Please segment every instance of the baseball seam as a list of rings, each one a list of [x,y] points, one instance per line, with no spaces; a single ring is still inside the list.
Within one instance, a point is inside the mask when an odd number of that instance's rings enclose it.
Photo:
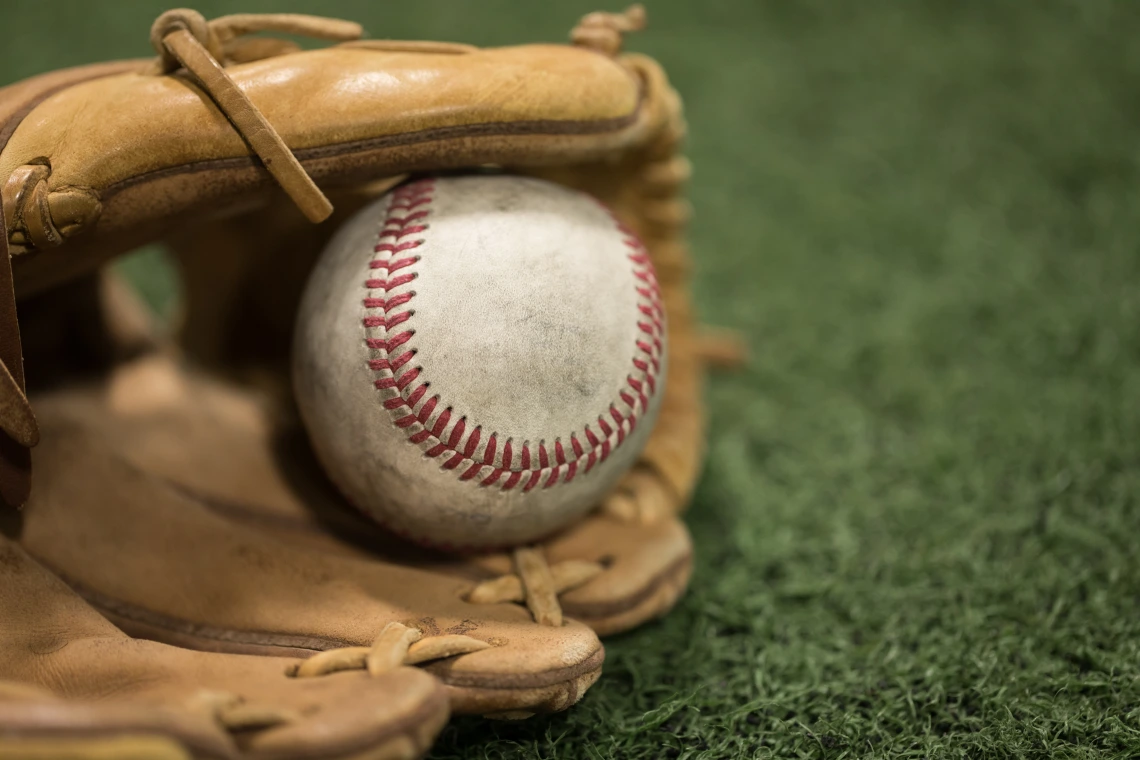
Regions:
[[[548,445],[547,440],[517,442],[493,432],[487,433],[464,417],[454,418],[452,408],[443,404],[439,394],[429,395],[430,381],[413,361],[417,350],[411,342],[416,330],[404,324],[416,313],[410,306],[415,297],[414,284],[425,238],[412,237],[429,229],[435,183],[429,178],[401,186],[394,191],[378,236],[365,285],[369,292],[363,300],[366,344],[372,353],[367,365],[376,375],[374,383],[395,426],[404,430],[408,441],[419,446],[426,457],[443,459],[442,468],[459,472],[458,479],[508,491],[519,487],[524,492],[568,482],[606,460],[634,429],[640,416],[649,410],[649,398],[656,393],[663,347],[664,309],[656,276],[648,252],[632,231],[611,215],[628,251],[638,298],[638,333],[631,362],[633,368],[617,398],[594,421]]]

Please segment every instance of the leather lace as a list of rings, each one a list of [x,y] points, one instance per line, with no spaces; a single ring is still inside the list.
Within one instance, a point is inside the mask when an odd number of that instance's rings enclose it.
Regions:
[[[193,712],[204,713],[224,729],[231,732],[268,729],[274,727],[299,722],[302,716],[295,710],[277,705],[263,704],[246,701],[243,697],[229,692],[203,690],[196,693],[190,700],[187,708]]]
[[[645,9],[641,4],[633,4],[621,13],[596,12],[585,15],[572,31],[570,37],[575,45],[592,49],[612,57],[618,55],[621,51],[625,34],[643,29],[647,20]]]
[[[346,670],[366,670],[373,678],[403,666],[410,666],[490,648],[491,644],[465,635],[446,635],[427,637],[418,629],[391,621],[382,631],[370,647],[347,647],[324,651],[288,668],[286,676],[299,678],[318,677]],[[191,698],[188,709],[205,714],[223,728],[231,732],[261,730],[299,722],[303,716],[295,710],[277,705],[252,702],[230,692],[201,690]]]
[[[563,618],[559,595],[583,585],[605,570],[600,563],[583,560],[570,560],[550,565],[540,549],[525,547],[514,550],[513,557],[516,572],[481,582],[468,594],[467,601],[478,604],[492,604],[508,602],[525,603],[537,623],[541,625],[562,626]]]
[[[344,670],[366,670],[375,677],[401,666],[416,665],[435,660],[479,651],[492,647],[489,643],[464,635],[453,634],[425,637],[421,630],[395,622],[387,624],[370,647],[344,647],[321,652],[300,663],[290,667],[286,674],[293,677],[316,677]]]
[[[247,60],[250,56],[251,47],[238,44],[242,36],[261,31],[275,31],[334,41],[356,40],[363,35],[362,27],[354,22],[296,14],[236,14],[207,21],[200,13],[187,9],[174,9],[156,18],[151,31],[151,42],[158,53],[160,74],[168,74],[184,68],[233,125],[278,184],[310,221],[321,222],[332,213],[332,204],[305,170],[274,127],[225,71],[224,64],[234,59]],[[257,50],[263,55],[280,53],[289,43],[279,41],[264,41]]]
[[[25,391],[23,372],[22,346],[16,308],[13,274],[8,246],[7,229],[4,211],[0,208],[0,300],[0,506],[20,507],[27,497],[30,486],[30,456],[28,449],[36,444],[39,438],[38,426]]]

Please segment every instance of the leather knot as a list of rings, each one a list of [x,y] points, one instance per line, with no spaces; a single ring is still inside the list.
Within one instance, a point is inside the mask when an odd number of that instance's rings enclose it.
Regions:
[[[584,16],[571,33],[571,41],[576,45],[597,51],[614,58],[621,51],[625,33],[642,30],[647,22],[647,13],[641,4],[633,4],[622,13],[595,12]]]
[[[15,168],[0,191],[3,201],[3,213],[10,226],[9,237],[13,244],[30,245],[41,250],[58,246],[67,238],[87,229],[98,219],[102,208],[97,194],[88,188],[70,187],[51,188],[48,181],[52,173],[50,165],[45,162],[28,164]]]
[[[50,167],[44,164],[28,164],[17,168],[9,177],[3,192],[5,217],[11,220],[12,227],[24,230],[29,242],[41,249],[58,246],[63,239],[53,223],[48,204],[49,193],[47,180],[51,173]]]
[[[163,13],[153,22],[150,33],[150,42],[159,55],[162,73],[168,73],[181,68],[182,64],[168,48],[165,42],[167,36],[177,31],[185,30],[216,59],[221,59],[222,55],[221,43],[211,26],[200,12],[185,8],[176,8]]]

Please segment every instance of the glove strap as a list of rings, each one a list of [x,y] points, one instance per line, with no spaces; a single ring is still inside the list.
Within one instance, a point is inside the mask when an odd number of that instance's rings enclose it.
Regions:
[[[330,39],[355,39],[361,36],[362,28],[350,22],[292,14],[258,16],[251,14],[224,17],[208,22],[194,10],[178,9],[161,14],[152,27],[151,40],[159,55],[165,73],[183,68],[192,75],[217,106],[226,116],[277,182],[310,221],[320,223],[332,213],[332,205],[305,170],[274,127],[228,75],[219,60],[224,58],[224,45],[240,35],[262,30],[283,31]]]
[[[7,225],[0,207],[0,503],[17,508],[23,505],[29,495],[31,470],[30,448],[38,442],[38,426],[25,392],[22,347],[16,309],[13,273],[9,254]]]
[[[595,50],[611,57],[616,57],[621,51],[625,34],[644,29],[648,17],[642,4],[634,4],[619,14],[600,12],[591,13],[583,17],[579,23],[572,31],[570,36],[573,43],[578,46]]]

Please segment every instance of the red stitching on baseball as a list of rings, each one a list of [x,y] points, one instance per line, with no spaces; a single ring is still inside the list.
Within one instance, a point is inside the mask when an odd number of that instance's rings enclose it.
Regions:
[[[433,396],[423,405],[417,415],[417,416],[421,423],[425,425],[425,429],[430,437],[431,431],[426,428],[426,423],[438,402],[438,397]]]
[[[390,210],[408,210],[431,202],[431,197],[420,197],[400,204],[393,204],[390,208]]]
[[[366,308],[378,308],[387,310],[399,305],[406,303],[414,296],[414,292],[410,292],[394,296],[388,299],[378,298],[368,298],[364,299],[364,304]]]
[[[391,216],[384,222],[384,226],[393,225],[400,227],[406,226],[409,222],[416,221],[428,217],[429,211],[425,209],[415,212],[404,217],[395,217]]]
[[[374,381],[374,386],[390,396],[381,405],[393,414],[393,424],[406,431],[409,443],[426,446],[424,457],[446,459],[440,467],[454,471],[464,465],[458,476],[462,480],[475,480],[486,467],[491,470],[478,484],[508,491],[521,485],[525,493],[541,485],[546,488],[573,480],[579,472],[586,473],[602,461],[634,431],[640,413],[648,412],[650,396],[655,395],[662,351],[664,306],[648,250],[628,227],[611,215],[626,247],[639,300],[637,325],[639,336],[630,362],[640,378],[630,374],[625,381],[632,392],[622,389],[617,395],[628,411],[624,414],[613,404],[581,430],[569,434],[569,453],[561,438],[554,439],[552,456],[545,441],[516,443],[508,438],[500,443],[498,433],[490,432],[480,454],[481,428],[475,425],[465,439],[467,420],[461,417],[451,426],[452,409],[446,406],[431,424],[431,418],[441,401],[438,395],[427,397],[430,382],[420,381],[421,366],[400,371],[416,354],[415,349],[405,349],[396,359],[389,356],[415,336],[414,328],[393,334],[391,329],[411,319],[415,312],[404,307],[415,298],[415,290],[390,294],[395,289],[410,284],[418,275],[415,271],[395,273],[415,266],[421,255],[396,256],[424,245],[424,239],[401,240],[428,229],[435,184],[428,178],[397,188],[381,227],[368,270],[385,276],[369,276],[364,282],[366,289],[383,291],[384,297],[371,295],[361,300],[365,309],[378,312],[361,318],[365,329],[384,329],[384,337],[365,337],[366,347],[385,354],[368,360],[369,369],[385,374]],[[580,432],[588,444],[588,448],[577,438]]]
[[[460,418],[452,430],[452,432],[447,442],[449,449],[454,450],[456,449],[463,435],[465,428],[465,418]]]
[[[493,466],[497,444],[497,438],[496,434],[492,433],[489,438],[484,451],[483,463],[489,466]]]
[[[426,383],[421,385],[408,397],[407,402],[408,406],[411,408],[415,406],[427,391],[429,386]]]
[[[389,352],[393,349],[407,342],[414,335],[414,331],[409,330],[398,334],[387,340],[384,347]]]
[[[389,274],[417,263],[419,259],[418,257],[407,257],[389,262],[380,260],[371,262],[370,266],[375,269],[385,269]]]
[[[432,431],[433,435],[437,437],[441,436],[450,419],[451,413],[451,409],[447,407],[437,420],[435,425],[433,426]]]
[[[416,248],[422,244],[423,240],[419,240],[396,244],[387,243],[377,244],[374,248],[374,252],[380,252],[397,253]],[[382,260],[374,260],[369,264],[373,268],[377,268],[384,265]],[[391,234],[385,231],[384,235]]]
[[[464,456],[468,458],[472,457],[478,445],[480,437],[480,428],[476,427],[470,436],[463,450]]]
[[[395,382],[395,386],[401,390],[402,390],[419,376],[422,368],[416,367],[402,374]]]
[[[523,489],[524,493],[528,492],[537,486],[542,474],[542,470],[534,470],[530,472],[530,477]]]
[[[402,228],[392,234],[398,239],[407,235],[421,232],[427,229],[427,225],[410,225]]]

